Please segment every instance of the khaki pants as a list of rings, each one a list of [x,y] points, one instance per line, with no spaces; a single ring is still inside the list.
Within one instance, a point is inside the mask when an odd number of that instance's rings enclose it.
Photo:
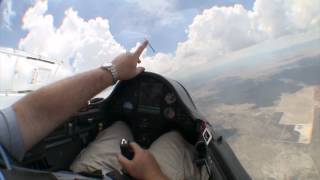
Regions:
[[[207,173],[205,172],[205,168],[199,169],[195,166],[193,162],[195,154],[193,147],[183,139],[178,132],[173,131],[165,134],[160,137],[150,146],[149,150],[155,157],[163,173],[167,175],[171,179],[177,180],[188,179],[208,179]],[[121,121],[117,121],[110,127],[98,134],[96,140],[89,144],[89,146],[80,153],[71,166],[71,170],[75,172],[91,172],[104,169],[111,170],[116,170],[120,171],[121,167],[116,157],[116,154],[120,153],[120,149],[119,144],[121,139],[125,138],[133,142],[133,137],[130,130],[126,124]]]

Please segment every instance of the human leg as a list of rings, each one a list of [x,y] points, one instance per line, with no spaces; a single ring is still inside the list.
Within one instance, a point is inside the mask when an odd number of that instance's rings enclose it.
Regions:
[[[160,166],[161,170],[171,179],[177,180],[188,179],[198,179],[207,180],[208,178],[207,174],[204,168],[199,169],[194,162],[197,154],[193,146],[184,140],[184,139],[177,131],[173,131],[165,134],[158,138],[151,146],[149,150],[155,157]]]
[[[98,134],[98,135],[94,141],[88,145],[88,147],[81,151],[81,152],[74,161],[71,166],[70,169],[75,172],[92,172],[103,169],[116,170],[120,171],[121,167],[116,157],[117,154],[120,153],[120,149],[119,145],[121,138],[125,138],[131,141],[133,140],[133,137],[131,131],[125,123],[121,121],[117,121],[112,125],[108,128]]]

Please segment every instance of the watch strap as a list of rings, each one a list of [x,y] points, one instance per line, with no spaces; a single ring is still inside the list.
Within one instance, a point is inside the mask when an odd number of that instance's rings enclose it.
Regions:
[[[112,77],[113,84],[115,84],[119,79],[118,80],[118,75],[115,65],[111,64],[113,65],[107,66],[102,66],[101,68],[111,73]]]

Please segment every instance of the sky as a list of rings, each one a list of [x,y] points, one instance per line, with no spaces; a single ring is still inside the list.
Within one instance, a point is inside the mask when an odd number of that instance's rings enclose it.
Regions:
[[[147,36],[157,44],[157,50],[164,52],[171,52],[175,50],[177,42],[185,40],[187,38],[185,31],[196,15],[206,8],[216,5],[232,5],[236,3],[240,3],[247,8],[251,9],[253,4],[253,0],[230,0],[224,1],[220,0],[212,1],[191,1],[193,0],[181,1],[171,0],[146,2],[139,0],[114,0],[104,1],[96,0],[88,1],[82,0],[78,1],[72,0],[67,1],[57,0],[52,0],[47,2],[48,6],[47,13],[52,15],[55,18],[53,23],[56,27],[61,24],[65,16],[65,11],[71,8],[79,13],[77,14],[85,20],[92,19],[99,16],[109,20],[110,30],[117,41],[127,48],[134,46],[136,42]],[[0,33],[0,41],[2,46],[17,47],[20,39],[27,35],[27,31],[22,29],[22,23],[21,19],[28,8],[33,5],[36,1],[28,0],[2,0],[1,12],[2,22]]]
[[[63,62],[69,72],[62,72],[60,77],[94,68],[112,60],[118,54],[127,51],[132,51],[145,37],[149,39],[152,45],[156,49],[156,53],[152,53],[149,49],[143,56],[141,65],[146,67],[147,71],[151,71],[174,77],[177,73],[184,74],[195,68],[221,62],[224,56],[261,43],[265,41],[275,40],[284,36],[292,36],[311,32],[320,33],[320,0],[204,0],[200,1],[186,0],[155,0],[151,1],[137,0],[110,0],[106,1],[92,0],[88,1],[82,0],[0,0],[0,46],[18,49],[34,54]],[[7,66],[13,63],[14,59],[2,57],[3,67],[0,73],[2,81],[0,89],[6,87],[6,82],[12,81],[12,74],[17,72]],[[30,72],[23,68],[22,78],[30,77]]]

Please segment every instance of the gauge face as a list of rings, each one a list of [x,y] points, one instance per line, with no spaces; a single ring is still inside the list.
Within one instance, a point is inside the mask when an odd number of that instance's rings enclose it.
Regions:
[[[168,104],[174,104],[172,103],[176,102],[176,95],[175,97],[174,93],[169,93],[167,94],[166,94],[165,98],[165,102]]]
[[[128,112],[131,112],[134,108],[133,104],[131,102],[127,101],[123,103],[123,109]]]
[[[173,108],[169,107],[167,109],[166,107],[164,111],[163,114],[164,112],[164,117],[168,119],[173,119],[174,118],[176,114]]]

